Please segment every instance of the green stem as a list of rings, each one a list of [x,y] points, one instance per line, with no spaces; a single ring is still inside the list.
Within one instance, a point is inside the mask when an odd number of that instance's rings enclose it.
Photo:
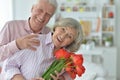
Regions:
[[[44,71],[46,72],[42,75],[42,77],[46,75],[52,67],[53,67],[60,61],[56,60],[49,66],[50,67],[46,70],[48,71]]]
[[[46,72],[45,73],[42,77],[46,80],[52,79],[51,78],[50,74],[56,75],[55,74],[55,70],[59,72],[61,71],[65,64],[65,59],[60,59],[62,60],[59,60],[55,66],[51,65],[53,66]]]

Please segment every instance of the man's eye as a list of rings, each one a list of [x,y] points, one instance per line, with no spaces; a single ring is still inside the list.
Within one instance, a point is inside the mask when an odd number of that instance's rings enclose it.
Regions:
[[[62,27],[62,31],[65,31],[64,27],[63,29]]]
[[[37,10],[40,12],[43,12],[43,10],[41,9]]]
[[[67,36],[71,39],[72,39],[72,36],[70,35]]]
[[[41,9],[36,9],[37,12],[40,13],[44,10]]]
[[[51,17],[53,15],[47,14],[46,15],[47,17]]]

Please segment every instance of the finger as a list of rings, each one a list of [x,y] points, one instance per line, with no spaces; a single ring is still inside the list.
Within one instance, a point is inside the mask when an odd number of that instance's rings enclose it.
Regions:
[[[41,41],[37,38],[31,38],[33,39],[29,39],[29,41],[35,42],[39,42]]]
[[[56,70],[55,72],[56,76],[59,76],[59,74]]]
[[[36,43],[31,43],[32,46],[40,46],[40,42]]]
[[[37,50],[37,48],[31,44],[27,44],[27,49],[33,50],[33,51]]]
[[[37,80],[34,78],[30,79],[33,80]]]
[[[35,78],[32,79],[39,80],[45,80],[41,77],[37,77]]]
[[[28,43],[30,44],[27,44],[27,48],[35,51],[36,49],[37,51],[37,46],[36,48],[37,45],[32,43]],[[39,44],[38,43],[38,45],[39,45]]]
[[[37,80],[45,80],[42,78],[37,78]]]
[[[27,49],[29,49],[35,51],[38,49],[36,47],[32,47],[32,46]]]
[[[34,39],[30,39],[32,40],[28,40],[31,42],[28,43],[34,46],[39,46],[40,44],[40,40]]]
[[[30,39],[31,38],[36,38],[40,36],[37,34],[31,34],[27,36],[26,37]]]
[[[45,80],[42,78],[34,78],[36,79],[31,79],[34,80]]]
[[[50,74],[50,75],[53,79],[57,79],[56,78],[54,75]]]
[[[65,68],[63,68],[60,73],[61,76],[65,71]]]

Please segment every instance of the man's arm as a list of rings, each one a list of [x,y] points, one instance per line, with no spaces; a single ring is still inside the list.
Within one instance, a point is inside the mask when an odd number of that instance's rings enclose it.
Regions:
[[[15,52],[19,51],[19,50],[16,45],[16,41],[15,40],[11,41],[10,42],[11,37],[9,27],[8,29],[8,24],[6,24],[0,32],[0,61],[3,61],[4,60],[15,53]]]
[[[16,52],[23,49],[27,49],[36,50],[36,47],[34,46],[39,46],[40,45],[40,41],[36,38],[38,38],[38,34],[29,34],[25,36],[23,35],[18,34],[20,33],[13,33],[15,32],[11,33],[13,30],[11,27],[12,26],[8,24],[10,23],[6,23],[6,24],[0,32],[0,61],[2,61],[14,54]],[[20,36],[15,36],[15,34],[17,34]],[[12,36],[12,40],[11,38]]]

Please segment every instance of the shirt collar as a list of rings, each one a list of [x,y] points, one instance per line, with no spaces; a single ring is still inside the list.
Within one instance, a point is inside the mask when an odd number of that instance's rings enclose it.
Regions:
[[[52,51],[51,55],[50,53],[49,55],[53,57],[54,58],[55,58],[53,53],[54,49],[54,45],[52,39],[52,32],[48,32],[50,33],[46,34],[45,43],[45,45],[50,47]]]
[[[29,23],[30,17],[29,17],[25,24],[25,28],[27,32],[32,33],[33,33],[33,32],[30,27]]]
[[[26,22],[25,26],[27,26],[25,28],[28,32],[33,33],[33,32],[30,27],[30,22],[29,24],[30,16]],[[40,32],[39,30],[39,34],[43,34],[45,29],[45,28],[44,26]]]
[[[50,33],[46,34],[45,44],[47,45],[52,43],[53,45],[52,38],[52,32],[48,32]]]

